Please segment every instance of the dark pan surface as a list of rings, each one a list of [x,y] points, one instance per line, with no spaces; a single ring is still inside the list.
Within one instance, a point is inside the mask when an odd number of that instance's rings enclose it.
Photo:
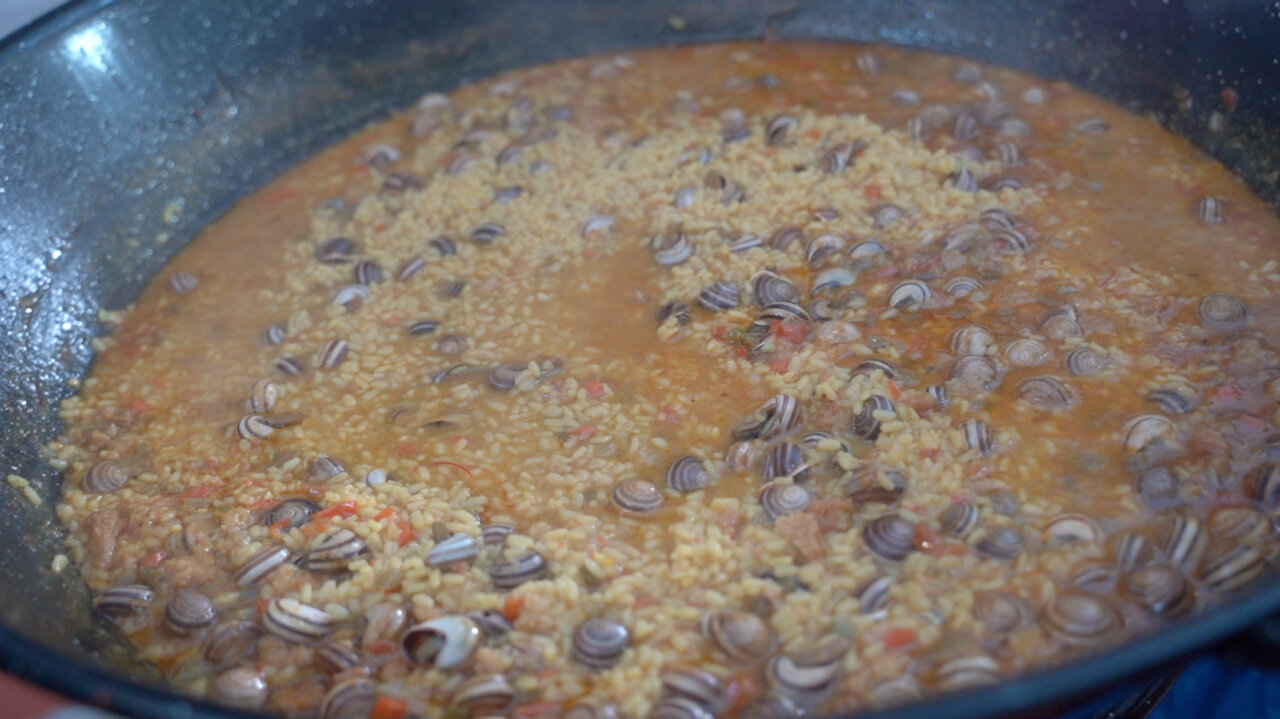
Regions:
[[[216,4],[193,0],[86,0],[67,6],[0,44],[0,453],[4,471],[32,479],[47,502],[33,509],[15,491],[0,490],[0,666],[69,694],[138,716],[229,716],[205,705],[187,703],[151,686],[106,625],[91,618],[86,593],[71,570],[57,576],[47,569],[61,546],[61,533],[51,513],[60,480],[40,459],[39,447],[57,434],[56,406],[91,363],[89,340],[98,331],[97,310],[123,307],[174,252],[235,200],[319,148],[431,90],[444,90],[512,67],[607,50],[764,36],[890,42],[960,53],[1076,84],[1160,120],[1226,162],[1273,206],[1280,206],[1280,22],[1275,3],[1023,0],[989,4],[975,0],[820,2],[761,0],[462,2],[406,0],[244,0]],[[1096,659],[895,713],[899,717],[991,715],[1054,702],[1104,685],[1243,629],[1280,609],[1280,582],[1270,581],[1225,607]],[[1207,129],[1224,87],[1236,88],[1241,102],[1222,132]],[[182,209],[168,224],[162,217],[170,204]],[[672,15],[686,20],[683,31],[673,30]]]

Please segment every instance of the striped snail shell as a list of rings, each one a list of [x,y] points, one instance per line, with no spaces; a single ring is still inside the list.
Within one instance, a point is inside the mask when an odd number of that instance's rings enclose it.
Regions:
[[[257,643],[263,632],[262,628],[255,623],[244,620],[231,620],[221,623],[212,629],[206,639],[202,653],[205,660],[215,667],[219,668],[229,666],[254,653]]]
[[[155,591],[146,585],[138,584],[126,584],[112,587],[105,590],[94,597],[93,606],[105,614],[112,617],[123,617],[148,608],[155,599]]]
[[[402,645],[411,661],[415,664],[443,669],[450,669],[460,666],[470,659],[482,637],[480,627],[470,617],[457,615],[446,615],[409,627],[402,640]]]
[[[1148,565],[1122,575],[1117,583],[1117,591],[1121,596],[1146,610],[1156,616],[1172,618],[1185,614],[1195,606],[1195,598],[1194,591],[1180,572],[1166,565]]]
[[[1047,362],[1050,356],[1050,350],[1040,341],[1025,337],[1012,340],[1004,346],[1004,355],[1012,365],[1029,367],[1038,366]]]
[[[992,527],[974,545],[975,550],[981,554],[995,559],[1006,560],[1011,560],[1015,558],[1023,551],[1024,541],[1018,530],[1012,527]]]
[[[788,132],[798,124],[798,120],[794,116],[784,113],[775,116],[767,123],[764,136],[766,143],[770,146],[779,146],[785,143]]]
[[[895,408],[892,402],[886,397],[879,395],[871,395],[863,402],[861,410],[853,419],[852,428],[853,434],[873,442],[879,435],[881,430],[881,422],[875,415],[876,413],[893,412]]]
[[[1161,546],[1164,550],[1169,562],[1173,567],[1186,571],[1191,571],[1199,565],[1209,547],[1209,538],[1200,520],[1189,515],[1180,515],[1174,518],[1165,534]]]
[[[286,529],[296,528],[305,525],[314,513],[320,510],[320,506],[312,500],[300,498],[282,500],[272,508],[265,518],[265,524],[270,525],[281,525]]]
[[[916,527],[914,523],[896,514],[888,514],[876,518],[867,523],[862,532],[863,539],[868,548],[878,556],[894,561],[903,560],[914,548],[914,538]]]
[[[543,579],[548,575],[549,570],[545,557],[533,550],[529,550],[514,558],[510,559],[503,558],[490,568],[489,573],[496,589],[511,589],[526,582]]]
[[[809,505],[813,498],[813,493],[805,486],[789,482],[769,482],[760,492],[760,503],[766,515],[772,520],[791,514],[804,511]]]
[[[218,607],[207,595],[191,589],[184,589],[177,592],[165,605],[164,616],[167,626],[176,633],[186,635],[213,624],[218,614]]]
[[[885,709],[918,701],[924,697],[924,691],[918,679],[909,674],[902,674],[879,681],[868,692],[869,704],[878,709]]]
[[[732,663],[744,665],[756,665],[764,661],[774,650],[777,640],[771,627],[758,615],[747,612],[723,610],[717,610],[704,614],[701,621],[702,632]]]
[[[698,305],[712,312],[717,312],[730,310],[738,306],[741,298],[741,291],[739,285],[732,281],[717,281],[703,288],[696,299]]]
[[[1098,376],[1110,363],[1109,355],[1082,344],[1068,352],[1064,359],[1064,365],[1072,375],[1086,377]]]
[[[323,610],[286,597],[273,600],[269,602],[263,614],[263,624],[267,631],[285,640],[301,643],[322,640],[332,632],[336,626],[336,621],[331,615]]]
[[[993,685],[1000,680],[1001,673],[999,663],[988,655],[976,654],[977,655],[960,656],[943,663],[936,671],[935,677],[939,687],[946,690],[953,690]]]
[[[279,396],[279,389],[274,382],[264,379],[258,379],[252,386],[247,402],[247,408],[251,413],[260,414],[271,411],[275,406]]]
[[[428,554],[428,564],[434,566],[461,561],[467,561],[476,557],[479,552],[479,543],[475,537],[465,534],[454,534],[435,544]]]
[[[350,562],[370,553],[368,545],[350,529],[343,528],[335,531],[323,538],[317,546],[303,555],[299,561],[306,569],[322,572],[333,572],[345,570]]]
[[[272,572],[288,563],[292,557],[291,551],[286,546],[268,546],[255,553],[242,563],[234,578],[237,585],[242,587],[249,586],[259,581]]]
[[[332,675],[344,673],[351,674],[357,672],[369,672],[370,668],[363,658],[360,652],[348,641],[330,641],[315,650],[315,664],[323,670]]]
[[[130,474],[122,465],[109,460],[95,463],[82,478],[81,485],[85,491],[97,493],[108,493],[117,491],[125,485],[130,479]]]
[[[237,433],[241,438],[249,440],[264,439],[269,436],[274,432],[274,428],[270,422],[262,416],[256,414],[252,414],[243,417],[237,424]]]
[[[1247,544],[1241,544],[1223,550],[1209,557],[1200,568],[1200,578],[1208,586],[1215,591],[1223,593],[1233,591],[1255,580],[1267,567],[1267,559],[1254,547]]]
[[[486,245],[493,243],[496,239],[507,236],[507,231],[504,226],[496,223],[483,223],[475,228],[470,234],[471,240],[477,244]]]
[[[614,705],[590,698],[577,701],[563,715],[563,719],[618,719],[620,714],[618,708]]]
[[[653,483],[636,478],[632,478],[621,482],[615,486],[611,496],[615,506],[624,513],[634,515],[647,515],[656,512],[662,507],[663,497],[660,489]]]
[[[778,394],[768,400],[745,422],[733,430],[732,436],[735,441],[755,439],[770,440],[787,433],[800,424],[801,414],[797,400],[789,394]]]
[[[781,302],[794,303],[799,299],[800,294],[794,284],[782,277],[772,270],[765,269],[756,272],[750,281],[753,300],[759,307],[766,307],[772,304]]]
[[[270,688],[257,669],[250,667],[237,667],[225,671],[215,676],[209,686],[209,697],[218,702],[237,709],[256,710],[264,706],[270,692]]]
[[[470,716],[480,717],[489,714],[499,714],[515,700],[516,690],[505,677],[499,674],[482,674],[465,681],[457,687],[450,700],[451,705],[468,712]]]
[[[1019,400],[1039,409],[1050,411],[1056,411],[1069,408],[1074,402],[1074,395],[1068,386],[1060,380],[1051,376],[1037,376],[1025,379],[1018,383],[1017,390]]]
[[[1076,645],[1087,645],[1105,640],[1123,628],[1124,623],[1121,614],[1106,600],[1100,596],[1073,591],[1068,591],[1058,595],[1045,606],[1040,615],[1040,622],[1049,632],[1067,644]]]
[[[958,501],[950,505],[939,517],[939,523],[944,532],[953,537],[961,537],[976,524],[979,518],[979,508],[969,501]]]
[[[660,700],[649,715],[649,719],[715,719],[715,715],[696,702],[686,697],[678,696],[669,696]]]
[[[695,702],[714,714],[721,711],[726,700],[724,683],[715,675],[701,668],[689,666],[676,666],[665,671],[660,678],[663,696],[672,696],[683,697]]]
[[[687,455],[678,458],[669,466],[665,476],[667,485],[675,490],[683,492],[692,492],[704,489],[709,483],[710,477],[701,460],[696,457]]]
[[[335,684],[323,697],[318,712],[318,719],[365,719],[372,711],[377,701],[376,685],[373,681],[362,677],[356,677]]]
[[[1245,327],[1250,319],[1250,311],[1246,304],[1236,296],[1225,293],[1213,293],[1201,299],[1197,306],[1197,314],[1202,324],[1206,329],[1224,332],[1236,331]]]
[[[1058,515],[1051,519],[1044,528],[1043,535],[1047,542],[1068,543],[1068,542],[1089,543],[1100,541],[1103,536],[1103,532],[1096,522],[1090,518],[1079,514],[1068,513]]]
[[[623,653],[630,645],[630,632],[620,623],[609,618],[595,617],[582,622],[573,633],[571,643],[571,655],[576,661],[592,667],[603,668],[617,664]]]
[[[983,622],[987,631],[993,634],[1001,634],[1009,632],[1027,622],[1031,617],[1031,610],[1023,601],[1012,595],[1005,592],[989,592],[980,595],[974,600],[973,613],[975,618]]]
[[[897,309],[922,307],[931,297],[932,292],[928,285],[918,280],[907,280],[893,287],[888,296],[888,303],[890,307]]]

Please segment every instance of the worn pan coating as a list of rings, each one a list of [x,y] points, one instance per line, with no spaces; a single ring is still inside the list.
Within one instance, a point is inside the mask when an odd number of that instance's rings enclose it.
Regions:
[[[447,89],[509,68],[606,50],[764,36],[890,42],[969,55],[1075,84],[1158,119],[1221,159],[1273,206],[1280,206],[1280,59],[1280,22],[1273,2],[1004,0],[816,2],[793,0],[552,0],[540,2],[381,0],[245,0],[211,3],[198,0],[81,0],[0,43],[0,453],[5,471],[31,479],[46,502],[33,508],[17,493],[0,486],[0,666],[76,698],[142,717],[212,717],[232,714],[167,693],[129,654],[107,624],[92,619],[85,591],[71,570],[56,576],[48,567],[61,546],[61,533],[51,511],[60,480],[40,460],[39,446],[57,434],[56,407],[89,365],[98,308],[120,308],[198,229],[242,196],[319,148],[429,91]],[[1280,581],[1266,581],[1227,605],[1107,654],[981,690],[893,712],[893,717],[994,715],[1061,704],[1164,664],[1280,612]],[[1239,107],[1221,132],[1208,129],[1225,86],[1239,92]]]

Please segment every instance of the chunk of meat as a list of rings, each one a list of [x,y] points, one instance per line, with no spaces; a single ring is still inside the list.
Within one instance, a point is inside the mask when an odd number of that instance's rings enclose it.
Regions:
[[[258,648],[259,656],[259,662],[264,665],[287,666],[306,666],[312,663],[314,656],[314,649],[303,645],[291,644],[276,636],[264,636],[259,642]]]
[[[111,564],[119,537],[125,525],[124,519],[119,511],[115,509],[101,509],[90,514],[86,521],[86,526],[88,537],[87,546],[88,558],[91,565],[96,568],[102,569],[107,567]]]
[[[514,621],[514,625],[517,630],[532,634],[549,633],[555,630],[559,618],[552,609],[553,601],[550,597],[538,592],[525,592],[520,596],[523,600],[520,610]]]
[[[937,409],[938,403],[934,397],[923,391],[911,389],[902,390],[899,401],[911,407],[918,413],[925,413]]]
[[[778,533],[787,538],[791,545],[798,553],[803,562],[810,562],[822,559],[825,555],[820,524],[818,518],[806,511],[787,515],[778,519],[775,523],[775,527]]]
[[[807,509],[807,513],[812,514],[817,520],[822,532],[846,532],[853,526],[853,500],[847,497],[823,497],[813,501]]]
[[[737,507],[721,507],[716,510],[716,517],[715,521],[716,525],[725,536],[731,540],[736,541],[739,532],[746,523],[747,519],[746,515]]]
[[[179,587],[188,587],[203,583],[214,577],[218,572],[218,568],[210,562],[207,557],[182,556],[170,558],[163,563],[162,567],[169,577],[173,585]]]
[[[289,686],[273,688],[266,707],[268,711],[288,717],[314,717],[316,708],[324,698],[326,691],[325,685],[318,677]]]

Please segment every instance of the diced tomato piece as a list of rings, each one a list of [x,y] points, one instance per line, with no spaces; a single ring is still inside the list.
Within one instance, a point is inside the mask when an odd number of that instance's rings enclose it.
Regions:
[[[940,535],[928,525],[921,523],[916,526],[914,537],[914,543],[917,548],[922,551],[927,552],[934,546],[941,541]]]
[[[375,655],[386,654],[398,651],[400,647],[395,641],[385,640],[374,640],[367,643],[363,643],[361,648],[365,651]]]
[[[779,374],[785,373],[789,367],[790,357],[784,357],[775,360],[769,363],[771,370]]]
[[[524,595],[520,594],[509,594],[506,599],[502,611],[507,620],[514,622],[518,617],[525,601]]]
[[[775,332],[781,337],[794,344],[802,344],[806,338],[806,327],[804,323],[787,321],[785,322],[778,322],[775,328]]]
[[[380,521],[390,517],[398,517],[398,512],[394,507],[388,506],[383,509],[377,514],[375,515],[374,519]]]
[[[211,492],[210,486],[206,484],[203,484],[196,487],[185,490],[180,494],[180,498],[186,499],[189,498],[207,498]]]
[[[1223,403],[1232,403],[1240,401],[1243,396],[1243,392],[1240,387],[1233,383],[1225,383],[1217,388],[1214,392],[1213,397],[1216,402]]]
[[[879,199],[882,194],[881,188],[875,184],[869,184],[864,187],[864,195],[870,199]]]
[[[927,525],[919,524],[915,532],[914,543],[918,550],[932,556],[961,556],[968,553],[968,546],[963,543],[944,541],[938,533]]]
[[[407,710],[407,706],[405,702],[398,698],[387,696],[381,696],[377,700],[369,714],[369,719],[401,719],[405,714]]]
[[[725,693],[725,699],[728,706],[726,714],[734,717],[739,714],[739,710],[743,709],[764,693],[764,689],[759,680],[748,674],[741,674],[732,678],[726,686]]]
[[[588,396],[593,399],[597,399],[604,396],[606,390],[606,386],[602,381],[593,379],[585,382],[583,386]]]
[[[399,546],[403,547],[415,540],[417,536],[416,531],[409,523],[403,520],[396,520],[395,524],[399,528],[400,532],[397,542]]]
[[[886,647],[891,649],[901,647],[915,642],[916,638],[916,634],[912,629],[898,627],[889,630],[884,634],[883,643]]]
[[[168,557],[167,553],[161,551],[157,551],[143,558],[139,563],[141,566],[148,567],[155,567],[162,563]]]
[[[326,507],[315,514],[313,519],[321,519],[331,517],[350,517],[357,514],[357,509],[354,501],[346,501]]]
[[[572,438],[576,440],[583,440],[588,439],[595,434],[596,428],[591,425],[584,425],[573,430],[569,433]]]

